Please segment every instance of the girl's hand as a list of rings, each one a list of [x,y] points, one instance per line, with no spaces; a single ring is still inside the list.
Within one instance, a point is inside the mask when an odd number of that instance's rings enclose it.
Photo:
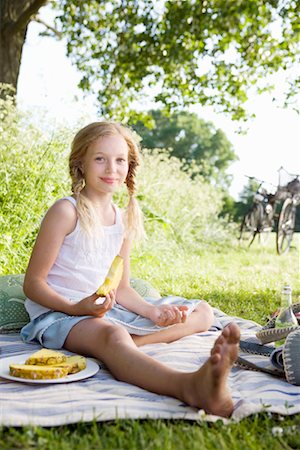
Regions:
[[[161,305],[159,306],[154,306],[151,315],[150,319],[157,325],[162,327],[172,325],[179,323],[184,323],[187,317],[186,312],[189,307],[185,306]]]
[[[105,298],[103,303],[97,302],[97,300],[101,298],[95,293],[83,299],[77,303],[72,305],[73,308],[72,315],[76,315],[80,316],[85,315],[89,315],[101,318],[114,306],[115,302],[115,297],[116,293],[115,290],[111,290]]]

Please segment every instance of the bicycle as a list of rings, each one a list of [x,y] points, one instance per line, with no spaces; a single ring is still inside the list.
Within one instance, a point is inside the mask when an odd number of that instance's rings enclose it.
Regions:
[[[278,192],[277,197],[279,196],[283,201],[282,207],[279,216],[276,237],[276,249],[278,254],[282,255],[288,252],[290,248],[295,228],[297,207],[300,203],[300,181],[299,179],[300,175],[292,174],[289,173],[282,167],[278,170],[279,174]],[[292,180],[284,184],[282,182],[281,175],[283,171],[285,175]]]
[[[248,248],[251,246],[257,234],[259,236],[259,240],[262,245],[266,243],[274,225],[274,220],[273,220],[275,208],[274,209],[275,199],[275,195],[267,191],[263,186],[265,182],[254,177],[246,176],[251,180],[255,180],[259,182],[259,185],[253,197],[253,203],[243,218],[240,231],[239,241],[248,244]]]

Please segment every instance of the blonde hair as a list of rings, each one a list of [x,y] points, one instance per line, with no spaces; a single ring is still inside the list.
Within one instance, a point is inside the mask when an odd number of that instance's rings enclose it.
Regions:
[[[129,202],[124,214],[125,236],[134,239],[140,239],[144,236],[143,217],[138,202],[134,196],[136,189],[136,184],[135,180],[136,174],[136,170],[139,164],[139,144],[133,133],[129,128],[117,123],[111,122],[94,122],[81,129],[74,137],[71,147],[71,152],[69,158],[69,169],[72,182],[72,192],[74,193],[77,203],[77,211],[79,220],[82,227],[89,235],[93,236],[96,229],[101,227],[101,223],[89,199],[81,193],[85,185],[85,181],[82,166],[83,160],[90,145],[97,139],[104,136],[121,135],[126,141],[128,148],[128,172],[125,182],[129,196]]]

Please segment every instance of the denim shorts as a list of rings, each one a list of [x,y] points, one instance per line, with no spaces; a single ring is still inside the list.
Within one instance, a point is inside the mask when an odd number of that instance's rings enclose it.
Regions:
[[[62,312],[50,311],[37,317],[23,327],[20,333],[24,342],[29,343],[38,343],[47,348],[54,349],[61,349],[64,345],[64,343],[72,327],[83,319],[92,318],[92,316],[70,316]]]
[[[70,316],[61,312],[50,311],[41,315],[22,328],[21,333],[22,340],[28,343],[32,342],[39,343],[46,348],[57,349],[62,348],[67,337],[72,327],[82,320],[94,318],[94,316]],[[161,327],[154,324],[151,320],[126,309],[117,303],[111,310],[106,313],[102,319],[123,327],[131,334],[138,335],[144,335],[154,333],[169,327]],[[155,305],[184,305],[188,306],[187,316],[191,313],[201,301],[197,299],[188,300],[184,298],[175,296],[168,296],[158,300],[150,298],[144,298],[149,303]],[[213,328],[216,329],[221,329],[222,327],[216,319]]]

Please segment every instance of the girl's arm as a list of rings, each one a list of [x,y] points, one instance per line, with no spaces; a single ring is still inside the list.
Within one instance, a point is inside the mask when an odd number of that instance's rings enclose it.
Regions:
[[[125,238],[119,255],[122,256],[124,261],[124,272],[116,293],[116,302],[120,304],[129,310],[144,317],[151,319],[156,325],[165,326],[177,323],[184,322],[186,319],[186,315],[185,311],[189,308],[185,306],[175,306],[167,305],[159,306],[151,305],[140,296],[130,285],[130,254],[131,242]]]
[[[69,201],[65,200],[61,200],[53,205],[46,214],[42,222],[31,256],[25,276],[23,289],[27,297],[39,304],[53,310],[64,312],[69,314],[70,301],[55,292],[47,283],[47,277],[49,272],[55,261],[65,237],[73,231],[75,227],[77,218],[75,209]]]
[[[99,295],[94,294],[78,303],[73,303],[68,299],[57,293],[47,284],[47,276],[57,257],[64,239],[69,234],[75,229],[77,218],[76,210],[72,204],[67,200],[61,200],[53,205],[46,214],[42,222],[31,256],[25,276],[23,288],[26,296],[35,302],[45,307],[55,311],[60,311],[70,315],[102,315],[113,306],[114,298],[111,294],[106,300],[106,303],[102,305],[93,304]]]

